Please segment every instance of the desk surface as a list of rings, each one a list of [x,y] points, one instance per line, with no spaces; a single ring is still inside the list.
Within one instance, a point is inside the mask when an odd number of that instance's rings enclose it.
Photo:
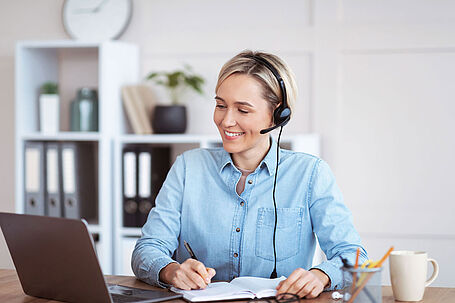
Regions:
[[[58,302],[56,301],[36,298],[28,296],[23,293],[18,277],[15,270],[4,269],[0,269],[0,302],[16,303],[23,302],[34,302],[38,303],[51,302]],[[420,303],[447,303],[455,301],[455,288],[444,288],[428,287],[425,293],[424,300]],[[129,276],[106,276],[108,282],[117,284],[146,289],[156,289],[156,288],[140,281],[133,277]],[[331,297],[331,293],[327,292],[321,294],[318,298],[311,300],[302,300],[303,303],[342,302],[341,300],[334,301]],[[393,298],[392,290],[390,286],[383,286],[383,302],[387,303],[396,301]],[[177,302],[181,303],[187,301],[181,300],[166,301],[169,302]],[[243,302],[241,301],[229,301],[232,302]]]

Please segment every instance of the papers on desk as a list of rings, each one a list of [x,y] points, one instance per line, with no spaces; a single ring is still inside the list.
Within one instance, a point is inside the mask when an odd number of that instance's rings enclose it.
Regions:
[[[211,301],[239,299],[273,297],[276,293],[276,288],[281,281],[287,278],[283,276],[275,279],[252,277],[239,277],[234,279],[230,282],[214,282],[208,285],[206,289],[198,290],[183,290],[172,287],[171,291],[182,294],[185,299],[192,302]]]

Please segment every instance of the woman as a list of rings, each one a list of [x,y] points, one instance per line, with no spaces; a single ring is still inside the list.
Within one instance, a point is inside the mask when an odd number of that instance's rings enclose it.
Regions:
[[[306,154],[279,149],[279,167],[276,183],[276,221],[273,195],[277,158],[277,143],[267,134],[261,134],[261,130],[272,127],[279,120],[274,113],[283,110],[283,105],[291,108],[297,92],[292,72],[282,60],[272,54],[244,51],[227,62],[220,71],[216,88],[214,120],[222,138],[223,148],[189,150],[176,159],[156,199],[156,207],[152,209],[133,253],[132,268],[137,277],[145,282],[163,287],[173,286],[183,289],[194,289],[205,288],[212,278],[219,280],[230,280],[238,276],[270,277],[275,264],[278,276],[284,275],[288,278],[279,284],[277,293],[294,293],[301,297],[314,298],[324,290],[338,289],[342,286],[341,257],[354,261],[357,248],[361,250],[360,261],[366,260],[367,255],[353,226],[350,212],[343,203],[341,193],[327,164],[319,158]],[[316,266],[311,267],[316,243],[316,234],[328,260]],[[191,259],[182,242],[189,242],[198,260]],[[276,222],[276,247],[273,241]],[[280,76],[283,80],[283,88],[279,82]],[[287,121],[280,121],[282,127]]]

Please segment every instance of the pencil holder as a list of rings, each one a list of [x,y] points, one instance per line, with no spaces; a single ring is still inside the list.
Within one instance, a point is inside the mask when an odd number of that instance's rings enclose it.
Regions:
[[[343,302],[354,303],[352,302],[361,303],[378,303],[382,302],[382,295],[381,276],[382,268],[356,268],[358,269],[342,267],[343,277]]]

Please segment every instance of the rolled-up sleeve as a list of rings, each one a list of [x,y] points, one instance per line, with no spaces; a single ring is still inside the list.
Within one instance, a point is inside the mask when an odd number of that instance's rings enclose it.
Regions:
[[[150,212],[147,221],[142,229],[142,236],[137,242],[133,251],[131,263],[134,274],[141,280],[152,285],[164,287],[170,286],[159,281],[159,274],[162,268],[173,262],[172,256],[178,245],[178,238],[180,233],[182,201],[185,182],[185,164],[183,154],[176,159],[169,172],[155,201],[155,206]]]
[[[344,203],[342,195],[340,190],[336,183],[335,178],[327,163],[319,159],[315,165],[313,170],[313,174],[311,178],[309,204],[310,214],[313,230],[317,236],[322,250],[324,251],[327,257],[327,261],[313,267],[322,271],[327,274],[330,279],[330,283],[326,290],[331,290],[343,288],[343,280],[341,268],[342,264],[341,257],[347,259],[352,265],[355,261],[356,251],[359,246],[360,252],[359,262],[362,263],[367,259],[367,254],[361,243],[360,237],[353,225],[351,213]]]

